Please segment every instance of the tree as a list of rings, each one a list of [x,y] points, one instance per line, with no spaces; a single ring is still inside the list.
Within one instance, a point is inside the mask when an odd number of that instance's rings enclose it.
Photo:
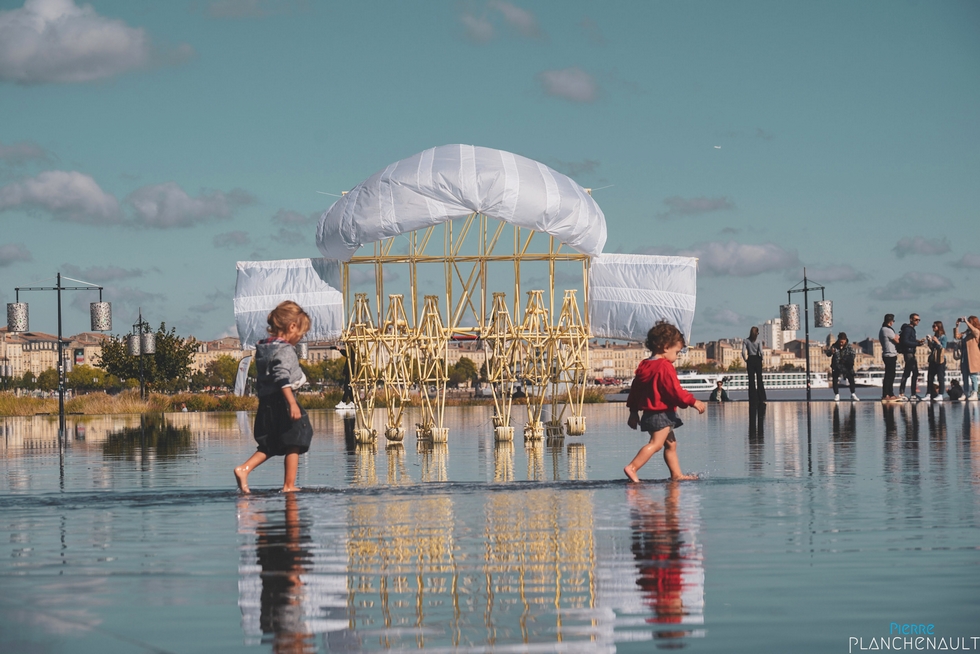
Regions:
[[[106,379],[108,376],[104,370],[83,364],[74,366],[67,376],[66,383],[69,388],[77,390],[93,390],[102,389],[107,386]]]
[[[16,387],[26,390],[36,390],[36,376],[30,371],[25,371],[23,374],[15,383]]]
[[[448,374],[448,386],[457,387],[468,382],[472,385],[479,379],[478,369],[473,361],[466,357],[461,357],[456,364],[449,367]]]
[[[733,360],[728,367],[728,371],[735,371],[744,370],[745,368],[744,362],[740,360]]]
[[[59,381],[58,372],[53,368],[48,368],[40,373],[37,378],[37,388],[43,391],[53,391],[57,389],[59,385]]]
[[[117,336],[104,342],[98,367],[108,374],[113,375],[122,380],[138,380],[140,376],[140,361],[142,358],[143,376],[148,388],[168,392],[172,392],[186,388],[188,384],[190,365],[198,344],[194,338],[184,339],[177,335],[175,329],[166,330],[165,323],[161,323],[156,333],[156,354],[137,357],[128,354],[123,337]]]
[[[228,388],[233,388],[236,380],[238,369],[238,361],[234,358],[228,355],[220,355],[206,366],[205,372],[209,379],[210,385]]]
[[[154,363],[154,374],[151,382],[153,387],[166,392],[173,392],[187,388],[190,368],[194,353],[197,349],[197,342],[193,337],[184,339],[176,334],[175,327],[166,332],[165,323],[161,322],[160,326],[156,334],[156,353],[152,358]]]

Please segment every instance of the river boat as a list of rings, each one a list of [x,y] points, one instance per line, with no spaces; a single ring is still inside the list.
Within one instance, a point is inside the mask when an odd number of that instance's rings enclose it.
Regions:
[[[723,381],[725,389],[729,391],[748,391],[748,373],[701,373],[690,371],[678,371],[678,377],[682,387],[690,392],[700,392],[713,390],[719,380]],[[803,389],[807,388],[806,379],[806,373],[799,371],[791,372],[779,371],[777,372],[763,372],[763,385],[768,390],[791,389]],[[828,375],[822,372],[811,372],[811,389],[829,388]]]
[[[864,369],[855,372],[855,385],[861,387],[874,387],[881,388],[883,384],[884,369]],[[945,380],[947,388],[952,380],[962,383],[962,377],[961,372],[958,368],[954,369],[951,366],[947,365]],[[924,393],[927,382],[928,370],[920,367],[918,381],[918,387],[920,390],[920,395]],[[902,369],[897,369],[895,383],[896,387],[900,384],[902,375]]]

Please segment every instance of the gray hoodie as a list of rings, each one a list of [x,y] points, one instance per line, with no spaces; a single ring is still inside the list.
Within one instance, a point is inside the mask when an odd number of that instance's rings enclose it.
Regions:
[[[306,380],[305,376],[300,366],[294,347],[284,340],[274,339],[266,339],[257,343],[255,360],[257,373],[256,393],[260,398],[272,395],[287,386],[297,386]]]

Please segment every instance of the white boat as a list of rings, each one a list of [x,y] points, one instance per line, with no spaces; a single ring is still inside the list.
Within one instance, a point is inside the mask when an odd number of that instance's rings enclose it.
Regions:
[[[748,391],[748,373],[700,373],[689,371],[679,371],[678,376],[681,386],[690,392],[712,391],[716,387],[717,381],[722,380],[727,391]],[[763,384],[767,390],[790,389],[806,389],[806,372],[763,372]],[[814,389],[830,387],[826,373],[818,372],[812,372],[810,376],[811,382],[810,387]]]
[[[884,370],[880,369],[865,369],[856,372],[855,377],[855,385],[861,387],[874,387],[881,388],[883,384]],[[962,383],[962,376],[959,369],[952,369],[947,365],[945,380],[947,388],[952,380]],[[925,369],[919,369],[918,386],[921,391],[926,388],[928,371]],[[901,383],[902,369],[896,370],[895,386]]]

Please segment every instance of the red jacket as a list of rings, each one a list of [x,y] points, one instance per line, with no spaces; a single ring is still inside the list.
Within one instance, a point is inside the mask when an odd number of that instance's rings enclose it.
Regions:
[[[631,410],[642,411],[646,410],[659,411],[694,406],[696,399],[691,393],[682,388],[673,365],[664,358],[644,359],[637,368],[626,403]]]

